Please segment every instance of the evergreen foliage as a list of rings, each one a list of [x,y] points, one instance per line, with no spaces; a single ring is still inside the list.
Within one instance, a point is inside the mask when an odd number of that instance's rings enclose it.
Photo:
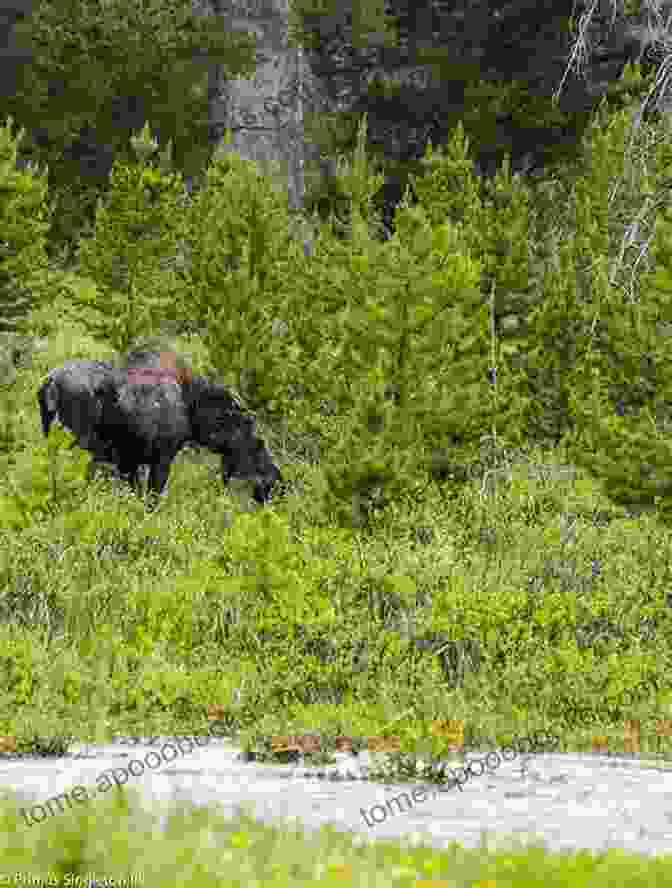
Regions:
[[[6,332],[15,329],[20,320],[30,309],[39,307],[41,297],[47,296],[47,261],[46,244],[50,221],[50,212],[46,171],[41,173],[31,167],[17,169],[18,146],[24,134],[22,130],[15,139],[12,134],[12,121],[10,117],[0,129],[0,329]]]
[[[427,449],[443,438],[472,441],[492,414],[486,371],[488,357],[488,307],[477,298],[478,267],[449,223],[433,228],[422,207],[398,210],[398,234],[384,245],[371,238],[372,204],[380,179],[370,175],[365,149],[366,129],[363,120],[353,163],[339,165],[339,182],[350,201],[351,232],[346,244],[319,242],[301,284],[304,294],[294,298],[306,306],[296,330],[309,361],[303,375],[313,389],[329,399],[339,417],[325,434],[328,441],[325,465],[329,486],[326,507],[348,525],[367,526],[372,506],[379,507],[417,485],[419,467],[427,462]],[[396,394],[389,399],[390,385]],[[312,338],[313,349],[305,347]]]
[[[160,130],[166,143],[171,138],[179,144],[180,158],[191,142],[207,139],[207,96],[203,87],[207,63],[222,64],[226,76],[253,71],[253,36],[228,30],[222,18],[196,15],[192,3],[175,0],[168,6],[160,0],[115,0],[103,4],[97,0],[51,0],[37,4],[30,17],[16,26],[15,38],[33,53],[33,62],[23,68],[11,110],[16,108],[17,119],[42,126],[48,131],[51,148],[58,156],[87,126],[94,129],[99,140],[117,148],[126,147],[131,132],[119,126],[114,101],[118,97],[137,97],[146,115]]]
[[[670,338],[672,327],[672,283],[670,243],[672,236],[672,217],[666,207],[656,217],[652,256],[653,269],[644,276],[641,301],[632,304],[616,298],[602,302],[600,313],[601,332],[609,345],[609,354],[594,351],[591,355],[589,397],[574,397],[574,409],[581,422],[580,442],[573,451],[577,463],[588,466],[604,483],[613,501],[630,505],[658,505],[658,514],[668,522],[671,514],[672,476],[670,469],[672,450],[669,438],[672,400],[672,345]],[[614,415],[615,401],[619,415]]]
[[[413,187],[420,203],[436,225],[447,219],[454,224],[481,268],[479,283],[481,308],[484,313],[488,305],[488,334],[489,364],[473,369],[476,379],[483,379],[475,392],[474,403],[486,403],[499,398],[501,411],[499,433],[512,443],[531,436],[528,407],[531,397],[522,385],[520,368],[524,367],[528,341],[524,335],[526,316],[525,309],[531,300],[530,263],[530,194],[520,176],[511,174],[508,159],[493,179],[482,185],[474,174],[469,156],[469,140],[459,123],[449,143],[436,153],[429,145],[422,163],[426,171],[423,177],[413,179]],[[456,366],[450,373],[460,387],[460,369]],[[488,378],[495,390],[488,395],[484,383]]]
[[[144,0],[114,0],[102,3],[98,0],[50,0],[36,3],[31,15],[16,25],[13,37],[33,55],[29,64],[19,66],[15,95],[2,100],[7,112],[30,132],[40,131],[39,141],[32,145],[32,156],[49,166],[50,185],[59,207],[56,218],[58,239],[71,240],[86,218],[91,219],[103,183],[97,175],[82,177],[80,165],[71,148],[78,138],[93,136],[99,146],[107,145],[113,158],[120,154],[129,161],[129,138],[138,118],[151,121],[164,146],[172,139],[178,168],[193,172],[201,168],[209,153],[208,128],[208,64],[219,63],[225,77],[249,75],[254,69],[254,37],[249,33],[228,30],[222,17],[197,15],[190,0]]]
[[[284,295],[294,282],[298,245],[291,233],[286,191],[261,174],[254,162],[242,160],[237,153],[221,148],[211,160],[204,183],[185,213],[184,247],[190,257],[184,273],[185,297],[178,310],[182,318],[201,330],[217,372],[241,390],[252,407],[264,406],[278,410],[284,402],[281,382],[285,374],[279,366],[282,356],[274,350],[279,323],[289,321],[283,305]]]
[[[81,273],[94,281],[97,290],[80,292],[75,297],[82,305],[94,310],[94,316],[83,314],[82,322],[93,335],[105,340],[118,351],[125,351],[135,340],[154,333],[159,320],[174,318],[173,306],[180,283],[178,274],[169,261],[176,253],[184,225],[181,203],[186,199],[181,174],[170,172],[170,144],[157,163],[151,159],[159,146],[152,140],[147,123],[140,136],[133,140],[133,148],[138,159],[131,165],[117,159],[111,172],[108,196],[99,202],[92,236],[82,240],[78,253]]]
[[[604,106],[589,130],[585,148],[585,171],[575,179],[571,199],[573,222],[571,235],[559,249],[561,267],[548,273],[548,296],[533,321],[538,351],[547,360],[555,345],[558,384],[564,389],[567,408],[576,423],[570,436],[572,457],[604,482],[606,491],[615,502],[635,507],[659,505],[659,515],[669,513],[670,478],[668,470],[670,450],[665,434],[669,429],[670,345],[668,339],[670,289],[667,285],[669,222],[665,202],[660,203],[669,183],[669,150],[663,138],[642,164],[640,154],[630,150],[633,142],[632,119],[626,108],[610,116]],[[636,217],[648,225],[647,209],[658,204],[645,274],[638,276],[637,287],[624,285],[622,270],[628,270],[626,248],[636,246],[635,266],[642,253],[627,231],[625,223],[637,208]],[[641,144],[649,140],[651,131],[645,126],[637,135]]]

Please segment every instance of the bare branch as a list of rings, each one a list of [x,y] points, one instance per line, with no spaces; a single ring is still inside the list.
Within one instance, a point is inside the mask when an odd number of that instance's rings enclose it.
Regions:
[[[560,83],[552,98],[557,102],[566,80],[573,70],[579,75],[583,72],[590,53],[590,48],[587,36],[587,31],[599,2],[599,0],[593,0],[591,7],[579,18],[577,37],[571,50],[567,66]]]

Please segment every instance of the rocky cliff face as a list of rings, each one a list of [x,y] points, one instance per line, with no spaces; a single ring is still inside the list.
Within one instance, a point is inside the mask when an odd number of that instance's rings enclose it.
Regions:
[[[388,158],[402,162],[421,156],[428,140],[441,144],[458,118],[471,116],[484,126],[477,152],[482,171],[491,172],[505,150],[511,151],[514,168],[525,169],[545,163],[549,151],[564,140],[571,145],[580,135],[575,128],[521,120],[517,111],[486,112],[482,103],[489,84],[518,81],[520,94],[542,103],[559,93],[561,112],[587,112],[619,76],[626,62],[635,60],[662,43],[672,2],[652,0],[638,16],[625,16],[621,0],[507,0],[385,0],[385,10],[397,20],[397,44],[375,29],[362,38],[353,32],[352,2],[332,3],[333,13],[309,16],[305,22],[312,44],[301,50],[289,41],[289,0],[195,0],[199,14],[224,16],[232,29],[253,29],[257,35],[258,63],[255,79],[223,82],[215,65],[210,74],[210,117],[213,142],[219,142],[226,127],[233,131],[233,148],[261,162],[278,161],[289,186],[290,206],[299,207],[303,201],[305,161],[318,158],[320,147],[313,144],[306,125],[310,118],[368,110],[370,142]],[[17,20],[31,11],[29,0],[10,0],[0,13],[2,89],[8,94],[16,66],[28,60],[12,43],[12,30]],[[111,166],[103,146],[92,146],[89,133],[89,148]],[[572,14],[583,40],[577,42],[569,27]]]

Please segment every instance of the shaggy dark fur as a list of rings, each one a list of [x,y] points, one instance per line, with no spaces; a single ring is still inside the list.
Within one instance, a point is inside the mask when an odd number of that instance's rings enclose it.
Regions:
[[[144,464],[149,466],[148,488],[154,497],[165,489],[173,459],[186,444],[193,442],[220,454],[224,481],[234,477],[254,481],[253,496],[258,503],[267,502],[281,475],[262,439],[257,436],[255,421],[224,388],[192,374],[172,352],[145,352],[127,354],[121,370],[103,362],[71,362],[51,372],[38,394],[45,436],[55,415],[75,434],[78,444],[94,453],[94,460],[114,462],[123,476],[137,489],[139,467]]]
[[[102,414],[102,400],[96,393],[103,380],[115,373],[115,368],[109,362],[88,360],[73,360],[51,371],[38,392],[38,397],[43,433],[48,436],[51,423],[56,419],[73,433],[76,439],[75,443],[93,454],[92,472],[97,463],[112,463],[118,467],[118,455],[111,444],[100,437],[97,430]]]
[[[283,478],[262,438],[258,436],[254,418],[245,412],[237,400],[230,395],[222,386],[212,384],[202,377],[194,377],[192,382],[184,387],[191,423],[191,439],[198,444],[220,454],[222,461],[222,474],[225,484],[231,477],[254,481],[253,496],[258,503],[269,501],[273,489]]]

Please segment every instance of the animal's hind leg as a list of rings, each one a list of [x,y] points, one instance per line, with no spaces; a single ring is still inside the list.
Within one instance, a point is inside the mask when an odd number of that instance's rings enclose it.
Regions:
[[[48,380],[42,385],[38,391],[38,398],[42,428],[44,436],[48,437],[51,424],[58,415],[58,399],[52,380]]]

